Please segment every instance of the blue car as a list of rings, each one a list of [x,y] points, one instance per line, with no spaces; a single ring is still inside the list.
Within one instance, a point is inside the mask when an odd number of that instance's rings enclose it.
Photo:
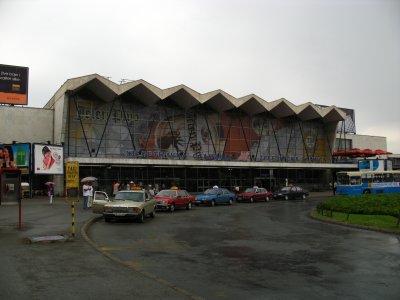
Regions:
[[[224,188],[211,188],[206,190],[203,194],[200,194],[195,197],[195,205],[198,206],[201,204],[206,204],[211,206],[215,206],[217,204],[227,204],[232,205],[235,195],[234,193]]]

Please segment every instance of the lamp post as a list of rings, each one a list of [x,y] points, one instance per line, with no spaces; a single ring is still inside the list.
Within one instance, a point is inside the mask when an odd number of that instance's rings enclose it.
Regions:
[[[230,189],[229,187],[230,191],[232,187],[232,169],[230,168],[228,169],[229,173],[230,185]]]

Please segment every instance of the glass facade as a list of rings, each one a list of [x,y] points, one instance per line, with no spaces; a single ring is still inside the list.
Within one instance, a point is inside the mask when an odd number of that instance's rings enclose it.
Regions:
[[[98,178],[99,189],[110,192],[113,180],[126,184],[132,180],[145,185],[150,184],[168,188],[174,184],[193,192],[200,192],[214,185],[231,189],[235,186],[246,187],[257,185],[272,191],[288,183],[298,184],[311,189],[327,185],[327,170],[250,168],[229,168],[229,162],[241,161],[248,162],[327,163],[331,162],[330,148],[324,124],[321,120],[302,121],[294,116],[278,119],[267,113],[250,116],[239,109],[217,112],[205,103],[185,110],[168,99],[147,106],[138,99],[121,96],[110,102],[106,102],[84,92],[77,96],[69,97],[64,153],[67,158],[151,159],[155,161],[160,160],[159,166],[134,164],[126,165],[80,165],[80,176],[94,176]],[[179,167],[163,166],[162,160],[189,160],[193,161],[192,167]],[[227,161],[226,167],[200,166],[195,163],[199,161]]]
[[[304,162],[331,163],[330,149],[324,125],[320,120],[302,121],[294,117],[277,119],[267,113],[254,116],[250,116],[238,109],[219,113],[204,104],[185,110],[177,106],[171,101],[165,100],[149,106],[143,104],[139,101],[125,100],[122,96],[111,102],[81,96],[71,98],[69,104],[69,114],[65,144],[66,157],[127,158],[139,158],[181,160],[253,161],[268,162]]]

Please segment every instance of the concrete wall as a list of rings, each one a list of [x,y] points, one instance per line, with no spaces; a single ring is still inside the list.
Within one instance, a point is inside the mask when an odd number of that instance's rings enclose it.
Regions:
[[[53,138],[54,116],[53,110],[49,109],[10,106],[0,105],[0,144],[10,144],[14,141],[21,143],[47,143],[47,141],[54,142]]]
[[[366,149],[370,149],[375,150],[380,149],[386,151],[387,151],[387,141],[386,137],[378,136],[361,135],[347,134],[345,137],[345,139],[349,140],[352,140],[352,144],[353,148]],[[336,136],[337,139],[341,138],[344,139],[345,136],[338,134]]]

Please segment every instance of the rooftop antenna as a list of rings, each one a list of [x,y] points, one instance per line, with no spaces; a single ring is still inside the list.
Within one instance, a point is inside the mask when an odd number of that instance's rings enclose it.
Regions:
[[[119,81],[120,83],[121,84],[134,81],[135,80],[127,79],[122,79]]]

